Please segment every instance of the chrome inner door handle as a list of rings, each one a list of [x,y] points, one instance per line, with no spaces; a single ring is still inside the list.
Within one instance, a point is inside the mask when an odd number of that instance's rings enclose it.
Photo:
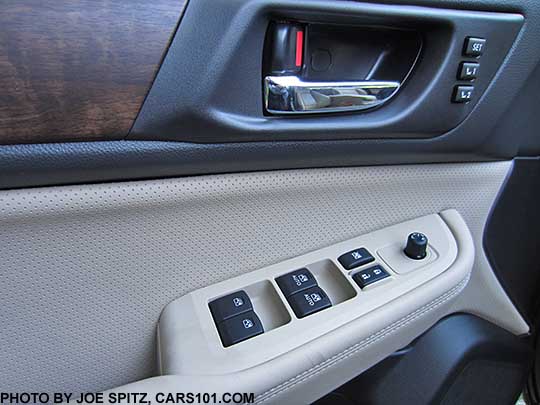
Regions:
[[[384,103],[394,96],[400,87],[400,83],[392,81],[370,81],[324,82],[306,82],[295,76],[267,76],[264,81],[264,97],[266,110],[270,113],[275,114],[329,113],[336,112],[359,111],[376,107]]]

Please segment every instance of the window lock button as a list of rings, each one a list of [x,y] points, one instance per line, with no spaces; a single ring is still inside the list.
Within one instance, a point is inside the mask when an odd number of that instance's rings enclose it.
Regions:
[[[287,298],[290,305],[298,318],[302,318],[317,312],[326,308],[331,307],[331,301],[324,291],[320,287],[316,286],[295,294]]]
[[[340,256],[338,260],[345,269],[348,270],[361,266],[374,261],[374,257],[368,252],[366,248],[361,247],[346,253]]]
[[[262,324],[255,312],[249,311],[226,320],[216,325],[224,347],[228,347],[261,334],[264,332]]]
[[[214,300],[209,303],[210,310],[216,324],[223,321],[238,315],[253,310],[252,305],[249,297],[245,291],[241,290],[236,292]]]
[[[276,281],[285,296],[288,297],[294,294],[311,287],[317,286],[316,280],[310,271],[306,268],[302,268],[276,278]]]

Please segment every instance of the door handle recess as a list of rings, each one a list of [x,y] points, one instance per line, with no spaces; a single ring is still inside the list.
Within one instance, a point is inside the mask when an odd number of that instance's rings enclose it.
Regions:
[[[354,81],[332,82],[312,82],[304,81],[295,76],[267,76],[264,81],[264,100],[266,109],[269,113],[276,114],[330,113],[335,112],[358,111],[374,108],[386,102],[394,96],[400,87],[400,83],[395,81]]]

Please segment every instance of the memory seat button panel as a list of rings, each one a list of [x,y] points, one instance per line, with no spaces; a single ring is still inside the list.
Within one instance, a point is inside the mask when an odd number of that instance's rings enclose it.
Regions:
[[[463,61],[459,64],[457,78],[459,81],[472,82],[476,80],[479,76],[480,64],[478,60],[485,52],[486,38],[468,37],[464,39],[463,52],[462,51],[464,57],[475,58],[476,60]],[[473,98],[475,87],[471,84],[457,84],[454,88],[452,98],[452,103],[463,104],[469,103]]]

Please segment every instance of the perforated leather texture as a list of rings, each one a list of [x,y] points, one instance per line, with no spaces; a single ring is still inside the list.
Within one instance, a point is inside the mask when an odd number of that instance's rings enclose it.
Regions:
[[[478,251],[471,281],[467,289],[484,289],[482,294],[469,294],[468,302],[460,304],[514,331],[524,327],[521,320],[496,282],[481,249],[481,237],[489,210],[510,167],[510,162],[400,166],[282,171],[186,178],[138,182],[6,191],[0,192],[0,231],[2,290],[0,297],[1,390],[6,391],[88,391],[103,390],[155,374],[155,326],[162,308],[170,301],[194,289],[402,221],[451,208],[459,210],[472,231]],[[488,278],[493,286],[484,290]]]

